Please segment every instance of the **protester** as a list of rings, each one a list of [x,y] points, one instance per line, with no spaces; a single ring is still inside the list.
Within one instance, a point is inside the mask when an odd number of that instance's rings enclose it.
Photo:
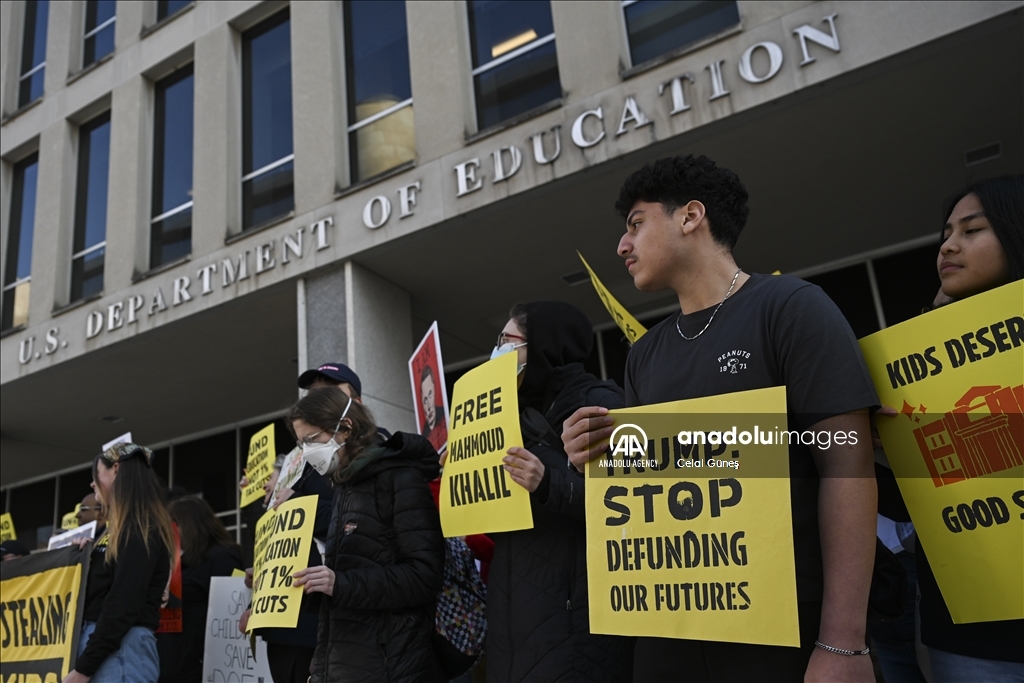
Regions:
[[[690,156],[661,159],[626,179],[615,207],[627,224],[617,249],[636,285],[642,291],[674,290],[681,310],[640,337],[629,352],[625,380],[628,407],[785,385],[789,429],[861,433],[856,445],[831,441],[827,450],[795,444],[790,446],[791,497],[800,634],[800,648],[659,638],[637,638],[634,673],[635,680],[805,680],[873,680],[872,663],[866,655],[865,622],[875,543],[876,496],[867,412],[877,407],[877,396],[849,325],[831,300],[817,287],[796,278],[745,274],[736,264],[731,252],[746,222],[748,193],[737,176],[706,158]],[[603,452],[613,428],[604,408],[590,406],[577,411],[564,423],[563,440],[573,462],[580,465]],[[742,367],[730,366],[723,356],[742,352]]]
[[[160,683],[200,683],[202,679],[206,624],[211,580],[215,576],[231,576],[234,571],[243,568],[240,548],[233,540],[208,503],[196,496],[186,496],[172,501],[169,510],[172,520],[177,524],[181,542],[182,586],[182,631],[178,633],[158,633],[161,672]]]
[[[591,353],[594,334],[589,320],[578,308],[563,302],[549,301],[515,305],[492,353],[492,357],[511,352],[519,353],[518,398],[524,447],[511,447],[502,462],[511,479],[529,491],[534,524],[532,529],[492,534],[495,545],[488,586],[487,676],[489,681],[629,681],[632,674],[633,638],[591,635],[588,603],[584,479],[569,463],[559,437],[561,423],[580,406],[598,405],[611,409],[624,407],[622,391],[614,382],[602,381],[584,370],[583,363]]]
[[[137,683],[156,683],[161,670],[154,631],[159,625],[162,598],[169,579],[174,538],[169,515],[164,505],[161,482],[151,468],[153,452],[134,443],[117,443],[95,458],[93,466],[93,487],[97,500],[107,510],[107,533],[93,545],[85,597],[78,657],[74,668],[65,679],[65,683],[103,683],[128,680]]]
[[[24,543],[16,540],[8,540],[0,544],[0,561],[7,561],[29,556],[31,552]]]
[[[1024,175],[999,177],[972,185],[951,200],[947,208],[937,258],[942,293],[952,301],[961,301],[1003,285],[1024,279]],[[929,661],[934,683],[957,683],[979,681],[1021,683],[1024,678],[1024,620],[954,624],[940,591],[923,547],[919,543],[916,554],[916,565],[920,596],[921,640],[928,649]],[[898,414],[893,408],[881,411],[890,417]]]
[[[439,681],[440,673],[431,642],[435,627],[435,601],[442,584],[445,549],[438,515],[427,484],[438,472],[438,454],[421,436],[399,432],[385,441],[380,435],[368,409],[333,387],[313,390],[292,407],[287,417],[306,456],[325,450],[332,456],[329,474],[336,488],[324,565],[296,572],[295,585],[304,587],[305,592],[327,594],[321,611],[317,646],[311,668],[313,683],[344,681]]]
[[[317,633],[322,594],[316,593],[303,595],[300,607],[299,619],[295,628],[269,628],[259,629],[253,632],[262,637],[267,644],[267,657],[274,683],[306,683],[310,673],[310,666],[317,640]],[[264,487],[266,495],[264,505],[275,508],[288,499],[310,495],[318,496],[317,508],[313,531],[315,542],[311,545],[307,567],[323,565],[320,549],[317,544],[322,539],[326,539],[330,522],[332,491],[329,482],[307,463],[303,464],[303,473],[291,488],[283,489],[275,499],[273,493],[279,479],[286,455],[279,455],[275,462],[272,475]],[[247,609],[240,622],[240,630],[245,630],[250,615]],[[247,584],[251,589],[251,569],[247,573]]]
[[[96,536],[94,537],[98,538],[105,527],[105,514],[103,508],[99,503],[94,493],[90,492],[81,501],[77,515],[77,519],[80,526],[87,524],[93,521],[97,522]]]

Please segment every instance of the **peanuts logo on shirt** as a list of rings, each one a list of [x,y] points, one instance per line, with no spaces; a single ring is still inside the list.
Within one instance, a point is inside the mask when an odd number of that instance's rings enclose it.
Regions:
[[[746,362],[751,356],[750,352],[743,350],[735,349],[725,352],[716,359],[720,365],[719,372],[724,373],[737,374],[748,367]]]

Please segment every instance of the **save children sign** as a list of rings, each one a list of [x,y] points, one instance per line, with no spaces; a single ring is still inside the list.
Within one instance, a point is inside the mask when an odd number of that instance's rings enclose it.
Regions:
[[[1024,619],[1024,455],[1024,282],[1018,281],[928,313],[860,340],[861,348],[882,403],[898,410],[898,416],[875,418],[886,453],[918,535],[954,623]]]
[[[797,434],[786,430],[785,386],[613,411],[615,422],[610,454],[588,463],[586,475],[587,560],[591,632],[595,633],[680,638],[786,646],[799,646],[788,445],[779,436]]]

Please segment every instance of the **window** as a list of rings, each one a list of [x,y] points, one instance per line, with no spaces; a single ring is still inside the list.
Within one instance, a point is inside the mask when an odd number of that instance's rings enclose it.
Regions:
[[[116,0],[89,0],[86,4],[83,67],[87,67],[114,51],[115,24],[116,20],[115,10]]]
[[[154,156],[150,252],[150,268],[154,268],[188,255],[191,251],[193,156],[193,66],[189,65],[157,83],[155,87]]]
[[[622,4],[625,18],[632,64],[638,65],[736,25],[740,22],[736,1],[700,0],[683,2],[668,0],[623,0]]]
[[[25,3],[25,13],[19,85],[18,107],[22,107],[43,96],[48,13],[49,5],[48,0],[30,0]]]
[[[193,3],[194,0],[158,0],[157,5],[157,20],[160,21],[175,14]]]
[[[99,293],[103,287],[110,139],[110,114],[108,112],[82,125],[79,130],[78,171],[76,194],[72,265],[71,301],[77,301]]]
[[[294,207],[291,66],[290,54],[289,14],[285,9],[242,35],[243,55],[243,175],[242,180],[243,230],[263,225],[292,211]]]
[[[12,516],[18,537],[30,550],[45,548],[54,531],[54,523],[56,478],[50,478],[45,480],[9,489],[9,511]]]
[[[477,121],[479,129],[485,129],[561,97],[561,92],[550,3],[545,0],[472,0],[468,3],[474,85],[476,96]]]
[[[13,166],[13,175],[10,218],[3,290],[2,330],[27,324],[31,273],[31,262],[38,169],[38,154],[33,154]]]
[[[352,176],[354,181],[363,180],[414,159],[415,144],[405,4],[404,0],[355,0],[345,3],[346,59],[348,74],[348,109]]]

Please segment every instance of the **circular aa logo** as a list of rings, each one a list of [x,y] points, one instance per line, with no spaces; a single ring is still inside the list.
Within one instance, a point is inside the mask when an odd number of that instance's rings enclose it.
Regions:
[[[620,456],[626,458],[646,458],[647,436],[644,430],[635,424],[627,423],[617,427],[611,435],[610,442],[613,446],[612,457]]]

